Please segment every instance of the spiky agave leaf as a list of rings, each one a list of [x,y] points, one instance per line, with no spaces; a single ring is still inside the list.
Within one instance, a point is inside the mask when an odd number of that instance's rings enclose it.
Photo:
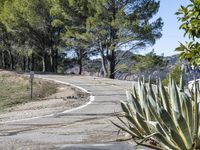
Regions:
[[[122,111],[121,116],[118,113],[118,118],[123,125],[117,125],[115,122],[114,124],[122,130],[130,134],[134,137],[140,138],[143,141],[150,140],[154,140],[160,144],[157,146],[152,145],[152,148],[162,149],[175,149],[179,150],[186,149],[199,149],[200,147],[200,90],[199,88],[200,84],[194,86],[194,90],[189,91],[184,90],[184,86],[181,80],[179,88],[174,81],[170,76],[169,79],[168,92],[165,88],[160,81],[156,92],[150,81],[149,84],[145,84],[144,81],[139,80],[137,90],[133,85],[133,91],[128,91],[127,94],[128,103],[122,101],[121,103]],[[140,143],[143,145],[149,146],[149,144]],[[121,117],[122,117],[128,121],[126,123]]]

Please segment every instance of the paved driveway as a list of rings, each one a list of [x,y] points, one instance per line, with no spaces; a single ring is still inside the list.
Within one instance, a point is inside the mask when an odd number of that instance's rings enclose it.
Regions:
[[[107,149],[116,150],[128,150],[132,147],[126,143],[116,143],[117,133],[118,129],[111,124],[110,120],[116,120],[113,116],[114,112],[120,111],[120,100],[125,100],[125,90],[131,87],[132,83],[127,81],[123,81],[106,79],[84,76],[70,76],[48,75],[39,75],[38,77],[70,83],[81,87],[89,91],[94,97],[94,101],[90,104],[80,109],[69,112],[57,114],[50,116],[43,117],[27,120],[13,122],[7,123],[1,123],[0,128],[0,149],[33,149],[37,150],[42,149],[56,149],[83,150],[103,150]]]

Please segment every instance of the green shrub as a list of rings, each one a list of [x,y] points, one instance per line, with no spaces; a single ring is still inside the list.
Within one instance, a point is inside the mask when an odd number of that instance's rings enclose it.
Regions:
[[[162,68],[165,67],[168,63],[169,62],[165,60],[164,61],[163,56],[156,55],[156,54],[153,49],[152,51],[143,56],[144,55],[133,55],[132,60],[136,62],[128,69],[133,73],[140,72],[141,72],[149,70],[155,70],[157,66],[158,67]]]
[[[171,76],[176,83],[179,84],[180,80],[180,79],[182,72],[181,68],[179,64],[176,64],[170,71],[166,76],[166,77],[162,82],[164,86],[167,86],[169,83],[169,76]]]
[[[129,70],[129,67],[125,64],[119,64],[116,68],[117,71],[121,73],[126,72],[130,71]]]
[[[195,86],[193,90],[184,91],[182,79],[180,81],[180,86],[178,87],[175,82],[171,77],[169,83],[167,90],[164,87],[160,81],[159,85],[157,87],[153,87],[151,83],[147,84],[143,83],[142,81],[138,81],[138,86],[137,91],[134,85],[132,90],[127,92],[127,102],[122,101],[121,104],[122,112],[117,114],[117,118],[120,120],[121,124],[117,124],[113,122],[113,124],[120,128],[122,130],[130,134],[135,142],[140,145],[147,146],[156,149],[170,149],[179,150],[200,149],[200,94],[199,85]]]

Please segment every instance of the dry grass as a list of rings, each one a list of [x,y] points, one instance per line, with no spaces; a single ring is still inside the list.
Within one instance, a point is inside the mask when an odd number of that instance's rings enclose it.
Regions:
[[[20,76],[16,74],[8,72],[1,72],[0,75],[0,111],[4,111],[7,108],[13,107],[14,106],[20,104],[26,103],[32,101],[41,100],[41,99],[54,93],[56,93],[57,89],[57,85],[55,83],[44,81],[37,79],[34,80],[33,89],[33,98],[31,101],[30,96],[30,82],[28,78]]]

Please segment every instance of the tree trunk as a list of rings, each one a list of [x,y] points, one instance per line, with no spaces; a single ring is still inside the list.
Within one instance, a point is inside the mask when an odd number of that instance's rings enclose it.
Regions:
[[[52,72],[56,71],[54,69],[54,56],[53,49],[51,47],[50,54],[50,71]]]
[[[30,71],[30,59],[28,55],[27,56],[27,64],[26,68],[27,66],[26,70],[29,71]]]
[[[116,63],[115,60],[116,62],[115,53],[116,42],[112,42],[114,43],[111,43],[112,48],[110,50],[109,61],[110,59],[109,77],[112,79],[116,78],[115,77],[115,67]],[[116,41],[114,40],[118,39],[117,32],[118,30],[115,28],[111,26],[110,32],[111,40],[112,41]],[[113,15],[113,20],[117,19],[116,18],[116,11],[117,13],[116,8],[116,1],[112,1],[113,8],[112,13],[113,11],[112,17]]]
[[[58,65],[58,50],[56,48],[55,52],[54,61],[54,72],[57,73]]]
[[[100,40],[99,44],[101,56],[101,62],[102,68],[101,68],[103,71],[103,77],[107,77],[108,71],[107,70],[106,63],[106,59],[104,54],[104,50],[101,42]]]
[[[33,52],[32,54],[31,58],[32,56],[31,61],[31,71],[34,71],[35,67],[35,57]]]
[[[42,60],[42,72],[45,72],[46,70],[46,64],[45,55],[43,55]]]
[[[10,50],[8,50],[9,60],[9,66],[11,71],[13,68],[13,61],[12,63],[13,60],[12,55]]]
[[[5,59],[4,50],[2,50],[2,68],[6,69],[5,68]]]
[[[50,35],[50,71],[53,72],[55,71],[54,68],[55,70],[54,65],[54,48],[53,44],[54,46],[53,37],[53,29],[51,28],[49,29]]]
[[[11,60],[12,68],[10,69],[15,70],[15,68],[16,62],[15,62],[13,54],[11,52]]]
[[[77,74],[81,75],[82,73],[82,58],[79,58],[78,62],[79,66],[79,73]]]
[[[111,50],[110,58],[110,62],[109,66],[110,64],[109,73],[109,78],[114,79],[115,77],[115,51],[113,50]]]
[[[26,56],[23,56],[23,71],[26,71]]]
[[[101,68],[103,71],[103,77],[107,77],[108,74],[106,66],[106,61],[105,56],[102,56],[101,58],[101,62],[102,68]]]
[[[44,53],[42,57],[42,69],[43,67],[42,72],[47,72],[48,71],[47,68],[48,68],[47,65],[47,53]]]

